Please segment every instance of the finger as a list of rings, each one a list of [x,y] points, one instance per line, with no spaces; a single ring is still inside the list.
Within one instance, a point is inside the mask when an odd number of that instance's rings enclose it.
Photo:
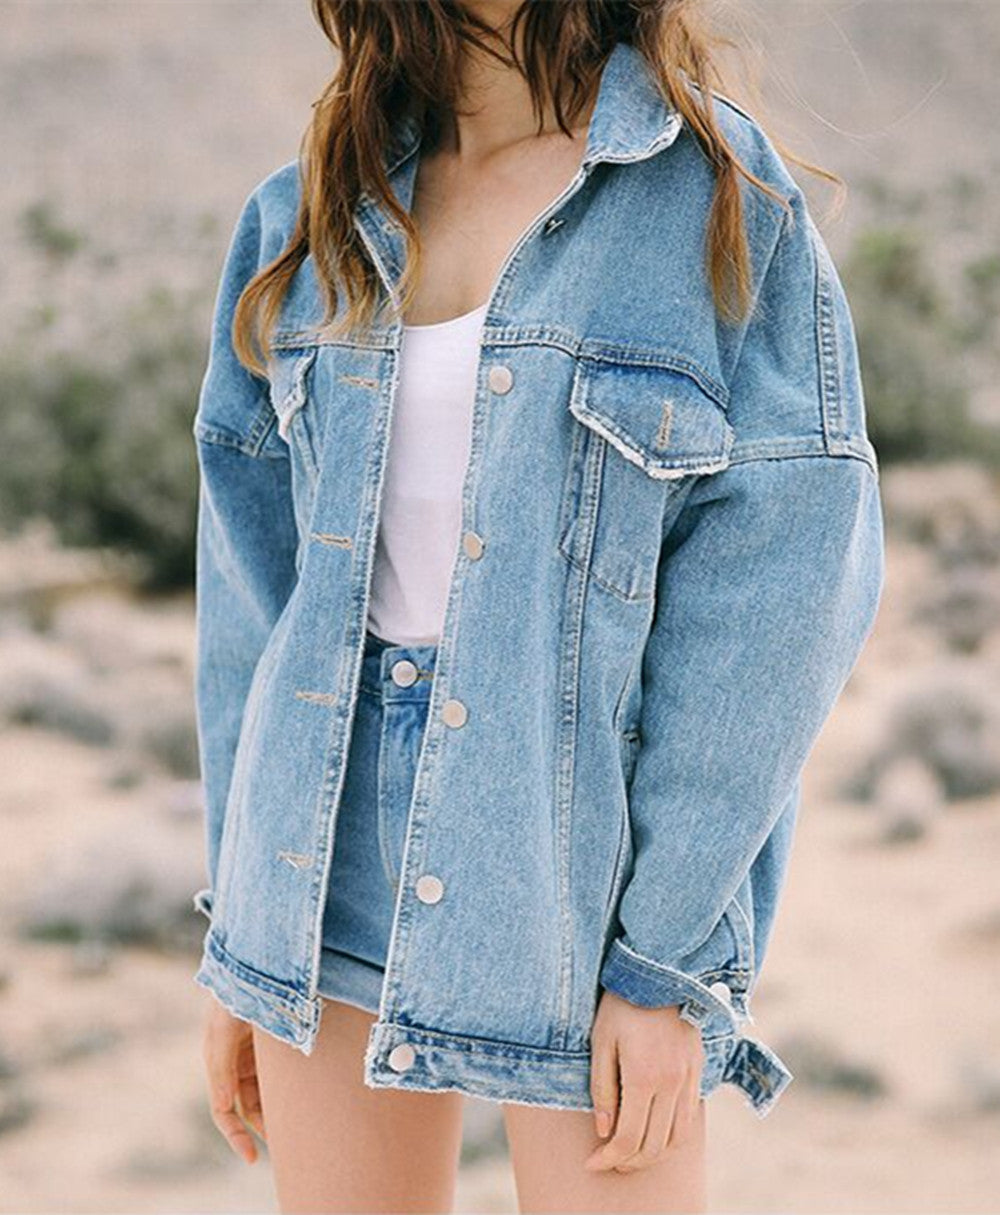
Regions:
[[[678,1104],[678,1094],[676,1090],[661,1089],[655,1093],[649,1112],[643,1140],[637,1153],[616,1167],[618,1172],[631,1172],[651,1165],[659,1158],[669,1140]]]
[[[259,1086],[256,1075],[241,1076],[238,1093],[240,1111],[245,1119],[261,1138],[266,1142],[266,1135],[264,1126],[262,1105]]]
[[[618,1109],[619,1097],[617,1040],[613,1038],[606,1040],[602,1038],[592,1043],[591,1080],[591,1097],[594,1105],[596,1132],[599,1138],[605,1139],[611,1132]]]
[[[585,1162],[585,1167],[592,1169],[611,1169],[637,1152],[642,1142],[647,1122],[648,1113],[655,1091],[652,1087],[634,1083],[630,1085],[626,1074],[620,1082],[622,1093],[614,1135],[608,1142],[598,1147]]]
[[[248,1038],[240,1052],[238,1068],[238,1093],[240,1109],[243,1115],[260,1137],[266,1142],[266,1136],[253,1040]]]
[[[204,1053],[208,1072],[210,1111],[214,1123],[235,1152],[248,1163],[253,1163],[257,1157],[257,1149],[252,1136],[236,1108],[237,1097],[239,1090],[239,1074],[237,1052],[231,1033],[220,1034],[209,1031],[206,1038]]]
[[[679,1097],[677,1108],[669,1137],[665,1146],[678,1146],[687,1142],[696,1129],[700,1108],[700,1067],[693,1067],[690,1072],[689,1076]]]
[[[253,1163],[257,1156],[257,1150],[252,1136],[235,1108],[235,1091],[227,1087],[213,1088],[210,1108],[213,1121],[234,1151],[248,1163]]]

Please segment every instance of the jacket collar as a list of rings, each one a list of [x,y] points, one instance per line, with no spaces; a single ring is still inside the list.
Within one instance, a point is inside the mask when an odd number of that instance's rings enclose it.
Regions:
[[[622,164],[643,160],[675,141],[682,127],[682,117],[663,96],[642,54],[628,43],[617,42],[604,63],[587,134],[581,168],[584,175],[601,160]],[[355,222],[371,251],[385,286],[394,297],[405,261],[406,251],[402,232],[388,212],[367,190],[361,191],[355,211]],[[410,114],[399,119],[390,135],[385,163],[390,186],[400,206],[408,212],[412,205],[421,136],[417,120]]]
[[[583,155],[583,164],[588,167],[601,161],[626,162],[641,160],[673,142],[682,126],[682,116],[662,94],[655,78],[642,54],[630,44],[620,41],[612,47],[602,70]],[[389,142],[390,150],[386,158],[387,174],[391,176],[418,147],[420,142],[419,124],[415,117],[406,115],[398,119]]]

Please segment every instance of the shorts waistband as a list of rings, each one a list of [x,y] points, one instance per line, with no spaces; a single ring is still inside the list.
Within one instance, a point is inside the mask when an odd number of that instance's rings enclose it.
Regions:
[[[437,644],[409,644],[392,642],[366,630],[361,675],[361,688],[384,701],[429,701],[434,673]]]

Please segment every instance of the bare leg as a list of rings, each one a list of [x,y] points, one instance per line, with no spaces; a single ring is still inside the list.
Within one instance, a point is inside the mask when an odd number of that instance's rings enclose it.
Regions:
[[[707,1203],[706,1150],[706,1101],[700,1100],[697,1122],[686,1144],[667,1148],[658,1163],[625,1174],[610,1170],[594,1171],[584,1168],[584,1162],[602,1141],[597,1136],[592,1112],[504,1103],[504,1117],[518,1194],[519,1209],[522,1213],[557,1212],[705,1212]]]
[[[310,1056],[254,1027],[254,1045],[269,1158],[272,1163],[278,1201],[281,1212],[448,1212],[452,1209],[462,1134],[463,1094],[374,1090],[362,1083],[362,1059],[373,1015],[340,1001],[326,1001],[314,1052]]]

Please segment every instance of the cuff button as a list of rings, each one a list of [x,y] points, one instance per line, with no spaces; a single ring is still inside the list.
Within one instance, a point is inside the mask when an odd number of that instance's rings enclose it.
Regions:
[[[392,1069],[399,1072],[404,1071],[412,1067],[416,1057],[414,1048],[409,1043],[400,1043],[391,1050],[387,1058],[387,1062]]]

